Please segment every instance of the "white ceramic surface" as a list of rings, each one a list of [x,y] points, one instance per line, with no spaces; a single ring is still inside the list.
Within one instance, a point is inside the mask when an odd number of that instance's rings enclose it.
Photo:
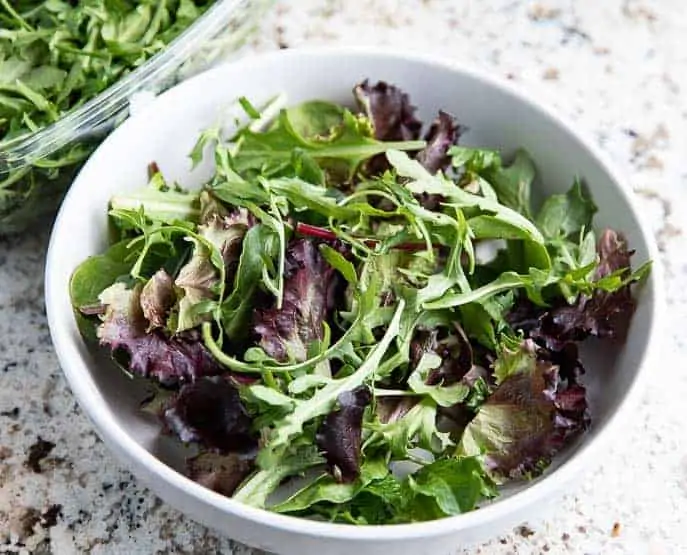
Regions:
[[[81,340],[73,318],[67,293],[70,273],[85,257],[99,252],[106,246],[106,205],[114,192],[136,189],[145,183],[147,163],[155,159],[167,177],[189,187],[200,184],[210,169],[206,166],[191,172],[188,154],[201,130],[216,123],[233,99],[244,95],[258,104],[277,93],[286,93],[289,104],[317,97],[350,104],[352,85],[366,77],[393,82],[408,92],[419,109],[419,116],[427,122],[440,107],[456,115],[470,130],[462,144],[502,148],[506,153],[522,145],[534,156],[539,174],[539,190],[547,194],[566,190],[576,174],[586,179],[600,208],[597,223],[624,231],[636,252],[636,262],[657,257],[655,247],[617,174],[590,143],[584,140],[551,112],[533,104],[509,86],[472,71],[417,56],[351,49],[311,51],[291,50],[248,59],[209,71],[167,92],[111,135],[92,157],[71,188],[53,230],[46,269],[46,307],[55,348],[72,390],[108,447],[165,501],[241,542],[286,555],[348,554],[369,555],[386,548],[399,555],[440,554],[456,547],[492,537],[553,503],[582,470],[603,456],[606,440],[641,389],[641,374],[658,342],[655,332],[661,311],[661,280],[657,267],[643,290],[626,346],[616,352],[591,350],[585,352],[594,425],[583,441],[561,455],[546,476],[475,512],[429,523],[380,527],[354,527],[307,521],[250,508],[201,487],[177,472],[173,453],[159,437],[157,426],[137,411],[137,388],[101,357],[94,357]]]

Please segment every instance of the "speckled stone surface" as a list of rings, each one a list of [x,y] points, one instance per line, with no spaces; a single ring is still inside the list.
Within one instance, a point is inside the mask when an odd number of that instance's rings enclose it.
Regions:
[[[512,80],[536,98],[556,107],[606,150],[624,170],[659,243],[667,280],[668,313],[667,340],[661,366],[650,369],[657,376],[649,383],[638,411],[595,470],[544,520],[529,523],[485,545],[466,550],[456,546],[455,553],[518,554],[536,553],[657,555],[687,553],[687,434],[684,425],[687,402],[687,346],[683,330],[687,312],[687,221],[681,199],[687,191],[687,11],[682,0],[578,0],[535,2],[508,0],[453,1],[427,0],[303,0],[279,3],[262,23],[258,38],[243,53],[304,45],[335,44],[398,45],[465,61]],[[65,384],[51,346],[42,300],[42,271],[48,235],[46,231],[0,242],[0,552],[73,554],[78,553],[209,553],[258,554],[210,532],[161,502],[116,463],[99,440]]]

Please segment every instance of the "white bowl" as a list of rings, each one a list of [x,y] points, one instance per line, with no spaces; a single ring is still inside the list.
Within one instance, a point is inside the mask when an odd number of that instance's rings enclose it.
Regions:
[[[352,86],[364,78],[389,81],[407,91],[425,123],[441,108],[453,114],[470,129],[462,144],[496,147],[508,152],[522,146],[532,154],[538,168],[540,192],[547,194],[567,190],[576,174],[587,180],[599,209],[597,224],[624,231],[636,252],[635,261],[658,260],[656,248],[621,179],[595,147],[562,122],[558,116],[493,78],[443,62],[415,56],[354,49],[318,51],[291,50],[246,59],[208,71],[166,92],[142,112],[124,123],[96,151],[71,187],[53,229],[46,270],[46,306],[55,349],[72,390],[107,445],[136,476],[172,506],[239,541],[284,555],[371,555],[385,548],[397,555],[438,554],[494,536],[534,515],[560,496],[582,470],[602,459],[621,412],[627,413],[640,388],[638,384],[657,345],[662,287],[657,263],[641,293],[626,345],[616,350],[586,352],[593,426],[584,438],[557,458],[554,466],[539,480],[510,489],[501,499],[475,512],[431,522],[405,525],[358,527],[317,522],[276,514],[246,506],[196,484],[175,469],[179,462],[159,435],[159,426],[138,412],[139,388],[101,357],[93,354],[81,339],[71,309],[68,291],[69,275],[82,260],[105,249],[107,237],[106,206],[112,194],[144,186],[148,162],[157,161],[166,176],[186,186],[198,186],[211,170],[207,165],[191,172],[188,155],[200,131],[215,124],[231,101],[242,95],[259,103],[278,93],[286,93],[289,103],[318,98],[350,104]]]

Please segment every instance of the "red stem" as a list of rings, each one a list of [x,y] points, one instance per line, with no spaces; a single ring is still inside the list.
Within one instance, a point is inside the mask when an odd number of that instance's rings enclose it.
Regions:
[[[299,222],[297,222],[295,226],[295,233],[302,235],[327,240],[335,240],[337,237],[335,233],[329,230],[316,226]],[[402,250],[412,252],[424,250],[427,246],[423,243],[404,243],[393,247]],[[366,240],[365,242],[368,247],[373,248],[379,242],[376,240]]]
[[[295,229],[296,233],[306,236],[329,240],[335,240],[337,237],[335,233],[329,230],[319,227],[299,222],[297,222]]]

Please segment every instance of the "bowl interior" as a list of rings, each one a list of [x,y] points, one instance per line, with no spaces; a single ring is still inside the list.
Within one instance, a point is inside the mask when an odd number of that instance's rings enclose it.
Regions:
[[[285,93],[288,104],[318,98],[350,104],[352,85],[366,78],[390,81],[408,92],[422,120],[429,123],[439,108],[448,111],[469,128],[461,144],[494,147],[508,153],[521,146],[529,150],[538,168],[538,191],[542,195],[566,191],[576,175],[585,179],[599,208],[597,223],[623,231],[636,251],[635,263],[646,261],[653,251],[624,192],[598,159],[556,119],[508,90],[476,75],[418,59],[367,53],[308,53],[288,52],[216,68],[171,90],[116,130],[95,153],[70,189],[54,229],[49,257],[48,304],[55,341],[66,373],[87,412],[101,422],[121,428],[142,447],[176,469],[181,467],[183,453],[167,440],[160,438],[158,423],[138,410],[140,400],[145,396],[145,387],[140,381],[128,379],[104,357],[89,350],[80,337],[70,307],[68,292],[69,275],[82,260],[105,249],[107,238],[106,212],[109,199],[114,193],[136,189],[146,184],[146,165],[155,160],[167,178],[187,187],[199,186],[212,172],[208,161],[192,171],[188,155],[200,131],[226,119],[228,106],[241,95],[259,105],[278,93]],[[654,315],[655,280],[651,278],[643,289],[626,346],[613,350],[590,347],[584,352],[593,420],[592,429],[582,442],[592,442],[613,414],[635,380],[647,346]],[[556,458],[554,468],[564,464],[578,452],[578,444]],[[88,395],[77,382],[90,386]],[[518,491],[522,486],[509,488],[508,494]],[[553,468],[545,476],[556,476]]]

